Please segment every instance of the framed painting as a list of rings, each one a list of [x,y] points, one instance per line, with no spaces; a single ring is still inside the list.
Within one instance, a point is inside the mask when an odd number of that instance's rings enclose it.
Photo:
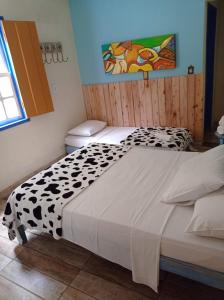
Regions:
[[[102,46],[102,52],[104,64],[104,68],[106,73],[115,74],[141,72],[148,72],[157,70],[161,70],[172,69],[176,68],[176,38],[174,34],[167,34],[167,35],[145,38],[143,39],[129,40],[122,42],[115,42],[103,45]]]

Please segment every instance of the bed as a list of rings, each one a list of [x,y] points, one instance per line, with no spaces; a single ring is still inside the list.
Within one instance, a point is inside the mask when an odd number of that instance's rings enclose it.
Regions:
[[[87,136],[75,135],[68,134],[65,139],[66,150],[67,154],[69,154],[78,149],[91,143],[95,142],[100,143],[117,144],[121,144],[134,146],[153,147],[168,150],[184,151],[189,147],[192,142],[192,139],[190,131],[184,128],[158,127],[115,127],[107,126],[100,131],[95,134],[91,136]]]
[[[62,211],[62,237],[132,271],[134,281],[145,284],[157,291],[159,274],[159,266],[164,269],[178,273],[220,288],[224,288],[224,240],[198,237],[184,232],[186,225],[191,217],[193,211],[193,207],[181,207],[173,205],[168,205],[160,201],[164,191],[168,186],[179,165],[184,161],[198,154],[186,152],[159,151],[135,147],[129,149],[101,175],[78,195],[67,202]],[[26,189],[37,179],[40,185],[40,178],[36,178],[23,184],[24,194]],[[80,155],[76,153],[67,157],[67,163],[75,156]],[[198,271],[204,275],[199,278],[193,277]],[[45,179],[49,176],[51,169],[44,172]],[[19,192],[19,201],[26,199]],[[64,167],[64,159],[59,165]],[[60,168],[56,165],[57,173]],[[112,152],[116,149],[112,146]],[[21,223],[17,218],[17,224]],[[205,275],[209,272],[209,277]]]
[[[115,127],[107,126],[99,132],[91,136],[81,136],[68,134],[65,139],[66,151],[69,154],[78,149],[89,144],[94,142],[101,143],[116,144],[120,144],[120,141],[123,140],[134,131],[138,128],[134,127]]]

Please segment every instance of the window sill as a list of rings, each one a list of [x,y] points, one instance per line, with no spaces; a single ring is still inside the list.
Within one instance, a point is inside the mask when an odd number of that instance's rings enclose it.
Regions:
[[[1,126],[0,124],[0,131],[2,131],[16,126],[27,122],[31,120],[27,118],[25,119],[21,119],[11,123],[3,125]]]

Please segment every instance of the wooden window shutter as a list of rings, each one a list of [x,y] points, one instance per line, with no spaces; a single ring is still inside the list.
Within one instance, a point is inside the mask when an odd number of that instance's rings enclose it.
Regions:
[[[53,105],[47,78],[42,59],[42,56],[35,22],[27,21],[3,21],[3,27],[6,40],[8,44],[18,82],[25,109],[28,117],[36,116],[42,114],[53,111]]]

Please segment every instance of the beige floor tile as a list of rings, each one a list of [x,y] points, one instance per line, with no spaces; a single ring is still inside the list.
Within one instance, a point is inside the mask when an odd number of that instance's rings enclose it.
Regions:
[[[13,260],[4,255],[0,254],[0,271],[9,263]]]
[[[43,237],[37,236],[38,237],[34,238],[28,243],[25,245],[28,247],[38,251],[42,253],[53,257],[63,261],[79,268],[82,268],[85,263],[89,257],[90,256],[90,252],[86,250],[85,249],[74,245],[74,247],[72,248],[65,245],[59,240],[58,241],[51,238],[51,239]]]
[[[6,279],[0,276],[0,300],[37,300],[42,299],[37,296],[36,296],[22,288],[13,283]]]
[[[0,236],[0,253],[7,256],[7,257],[14,258],[15,258],[18,253],[22,250],[22,246],[18,245],[18,243],[11,241],[7,238],[3,237]]]
[[[17,259],[20,263],[25,265],[33,269],[39,270],[49,276],[55,279],[63,282],[66,284],[70,284],[74,279],[77,275],[79,273],[80,269],[64,262],[58,260],[58,259],[54,258],[33,250],[29,248],[25,248],[18,254]]]
[[[110,262],[106,260],[95,255],[92,255],[85,265],[83,269],[89,273],[91,273],[103,278],[107,280],[115,282],[123,286],[123,287],[131,289],[146,296],[151,298],[152,299],[156,299],[158,298],[158,294],[148,287],[144,285],[138,284],[132,281],[132,276],[131,271],[128,270],[116,264]]]
[[[126,289],[115,283],[110,282],[99,277],[88,273],[83,271],[81,271],[77,277],[75,279],[72,284],[72,288],[73,287],[99,300],[144,300],[149,299],[147,300],[151,299],[128,289]]]
[[[93,298],[73,288],[69,287],[65,290],[65,291],[60,299],[61,300],[93,300],[96,298]]]
[[[5,267],[0,273],[4,277],[23,287],[28,290],[41,297],[50,300],[54,300],[58,299],[61,294],[62,294],[66,287],[63,283],[57,281],[35,270],[28,268],[21,264],[15,261],[13,261]]]

